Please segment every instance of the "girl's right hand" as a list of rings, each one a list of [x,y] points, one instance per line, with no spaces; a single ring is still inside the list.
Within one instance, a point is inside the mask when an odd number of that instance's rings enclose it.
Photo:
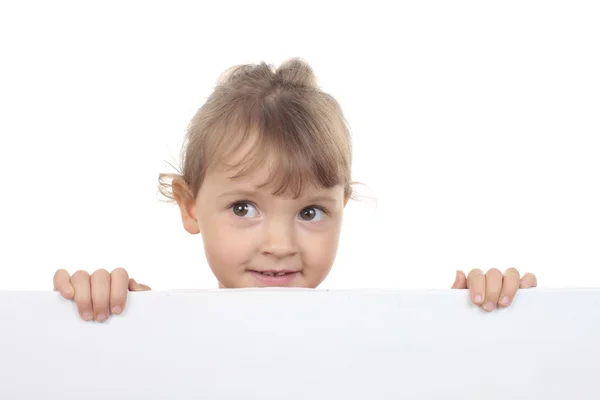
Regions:
[[[137,283],[134,279],[130,279],[126,270],[118,268],[110,273],[104,269],[97,270],[91,275],[85,271],[77,271],[72,276],[64,269],[58,270],[54,276],[54,290],[59,291],[65,299],[75,300],[80,317],[86,321],[94,320],[101,322],[107,320],[110,314],[121,314],[125,307],[128,291],[143,291],[152,290],[148,286]]]

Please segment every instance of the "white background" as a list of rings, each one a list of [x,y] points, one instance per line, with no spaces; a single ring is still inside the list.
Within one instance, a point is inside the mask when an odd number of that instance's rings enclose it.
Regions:
[[[159,171],[172,172],[166,162],[176,162],[187,123],[210,92],[220,72],[235,64],[264,60],[276,64],[290,57],[304,57],[313,67],[322,86],[341,102],[352,129],[355,149],[354,179],[368,185],[360,191],[370,197],[348,205],[339,255],[324,288],[386,287],[407,288],[449,287],[457,269],[514,267],[537,274],[541,287],[600,286],[600,12],[596,1],[518,1],[429,1],[337,3],[264,1],[190,2],[2,2],[0,6],[0,172],[0,289],[51,290],[53,272],[60,267],[68,270],[125,267],[132,276],[156,289],[213,288],[216,284],[205,261],[200,237],[184,232],[176,207],[158,202],[156,186]]]

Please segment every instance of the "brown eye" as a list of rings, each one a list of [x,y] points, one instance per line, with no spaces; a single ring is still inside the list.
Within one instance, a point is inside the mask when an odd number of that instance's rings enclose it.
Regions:
[[[245,202],[238,202],[240,203],[235,203],[232,207],[233,212],[236,216],[241,217],[255,217],[257,213],[256,209],[252,204]]]
[[[307,207],[302,210],[299,214],[299,218],[305,221],[312,221],[320,219],[323,216],[324,212],[320,209],[316,207]]]

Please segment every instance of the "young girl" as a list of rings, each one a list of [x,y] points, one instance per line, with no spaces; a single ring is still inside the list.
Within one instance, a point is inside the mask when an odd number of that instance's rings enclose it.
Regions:
[[[315,288],[327,277],[336,256],[344,208],[352,194],[351,167],[352,156],[350,135],[341,108],[335,99],[319,89],[310,66],[296,59],[285,62],[277,70],[264,63],[235,67],[224,73],[211,96],[192,119],[187,132],[180,174],[161,174],[160,191],[178,204],[184,229],[191,234],[201,234],[208,263],[221,288],[266,287],[274,286]],[[118,268],[111,273],[100,269],[91,275],[80,270],[71,276],[64,270],[56,271],[54,286],[66,299],[75,299],[81,319],[103,321],[111,314],[120,314],[124,309],[128,291],[151,290],[129,277],[124,269]],[[471,301],[488,311],[510,304],[518,288],[535,287],[536,277],[528,273],[521,279],[518,271],[512,268],[503,273],[493,268],[485,274],[480,270],[472,270],[468,276],[458,270],[453,289],[470,289]]]

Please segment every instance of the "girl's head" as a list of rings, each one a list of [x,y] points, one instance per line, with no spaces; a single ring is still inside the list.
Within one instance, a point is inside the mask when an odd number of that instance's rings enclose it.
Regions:
[[[221,77],[214,91],[193,118],[189,126],[184,147],[180,174],[163,174],[160,179],[161,191],[178,203],[184,228],[191,234],[202,234],[207,260],[221,287],[231,288],[265,286],[317,287],[327,276],[336,257],[344,207],[351,194],[351,140],[343,114],[336,100],[319,89],[310,66],[299,60],[290,60],[276,69],[264,63],[232,68]]]

